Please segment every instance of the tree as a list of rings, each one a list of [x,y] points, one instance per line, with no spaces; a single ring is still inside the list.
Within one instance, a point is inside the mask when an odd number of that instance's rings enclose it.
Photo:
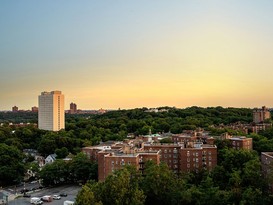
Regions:
[[[57,147],[54,139],[51,139],[44,136],[41,141],[38,147],[38,149],[39,153],[40,153],[44,156],[48,156],[50,154],[54,153]]]
[[[0,146],[0,186],[17,183],[21,180],[22,180],[25,170],[22,160],[23,160],[23,155],[20,150],[13,146],[9,146],[1,143]]]
[[[254,188],[250,187],[249,187],[243,192],[242,197],[242,199],[240,204],[243,205],[253,205],[253,204],[257,205],[261,205],[265,204],[266,200],[262,195],[262,191],[259,189]]]
[[[39,174],[41,179],[42,179],[42,184],[46,186],[52,185],[56,185],[60,184],[69,183],[70,181],[69,163],[62,160],[57,160],[53,162],[53,163],[45,165]]]
[[[85,184],[82,188],[78,194],[76,198],[75,205],[103,205],[101,201],[97,202],[96,199],[94,192],[92,190],[92,185],[90,181],[89,183]]]
[[[108,176],[104,182],[88,182],[84,187],[78,194],[76,200],[76,204],[89,204],[84,202],[88,201],[90,205],[91,204],[118,205],[143,205],[145,201],[145,196],[142,190],[138,188],[138,184],[133,182],[135,176],[131,169],[124,168],[124,169],[119,170]]]
[[[174,142],[170,139],[172,138],[165,138],[161,140],[160,139],[160,143],[172,143]]]
[[[260,159],[254,159],[245,163],[243,168],[242,171],[243,171],[242,178],[242,182],[243,186],[248,187],[252,187],[258,189],[258,188],[262,189],[264,187],[265,183],[265,182],[262,176],[261,167],[261,162],[258,160]]]
[[[72,177],[73,175],[73,180],[74,182],[78,182],[80,181],[84,183],[86,183],[88,180],[95,179],[93,180],[97,179],[97,174],[98,170],[97,165],[96,163],[90,161],[84,153],[78,153],[73,159],[70,165],[70,170]]]
[[[171,201],[171,197],[173,189],[175,186],[175,176],[165,163],[161,163],[160,165],[156,165],[152,162],[146,162],[145,166],[144,177],[141,183],[141,187],[147,197],[147,204],[167,204]]]
[[[65,158],[69,153],[67,148],[65,147],[60,148],[62,149],[56,149],[55,152],[57,156],[56,158],[59,159]]]
[[[133,183],[131,183],[132,177],[133,177],[128,170],[129,169],[121,169],[108,176],[102,186],[101,200],[103,204],[124,205],[143,205],[145,200],[145,196],[142,190],[138,188],[137,184]]]

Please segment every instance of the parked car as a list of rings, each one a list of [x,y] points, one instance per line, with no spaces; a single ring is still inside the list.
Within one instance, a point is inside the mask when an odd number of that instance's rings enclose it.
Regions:
[[[25,193],[23,196],[23,197],[30,198],[32,196],[30,195]]]
[[[37,197],[32,197],[30,200],[31,205],[32,204],[39,205],[43,204],[43,201],[39,200],[41,199]]]
[[[32,204],[39,205],[43,204],[43,201],[39,200],[40,201],[36,201]]]
[[[52,198],[56,200],[58,200],[62,198],[58,195],[53,195],[53,197]]]
[[[63,197],[67,197],[67,194],[65,193],[61,193],[59,196]]]
[[[64,201],[63,205],[74,205],[74,201]]]
[[[52,197],[50,195],[46,195],[41,198],[41,200],[45,202],[51,202],[52,201]]]

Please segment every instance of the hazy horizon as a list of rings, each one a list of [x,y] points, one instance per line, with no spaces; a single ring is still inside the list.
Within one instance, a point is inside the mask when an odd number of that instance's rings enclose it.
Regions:
[[[0,89],[0,110],[10,110],[13,105],[26,110],[38,105],[38,95],[44,91],[61,90],[65,97],[65,109],[68,109],[71,102],[77,103],[78,109],[86,110],[101,109],[124,109],[167,106],[181,108],[194,106],[205,107],[242,107],[251,108],[264,106],[273,107],[273,96],[269,92],[269,88],[273,87],[273,68],[273,1],[266,0],[258,1],[237,0],[223,1],[216,0],[204,1],[199,0],[193,1],[119,1],[89,1],[85,0],[79,1],[66,0],[54,1],[18,1],[2,0],[0,4]]]

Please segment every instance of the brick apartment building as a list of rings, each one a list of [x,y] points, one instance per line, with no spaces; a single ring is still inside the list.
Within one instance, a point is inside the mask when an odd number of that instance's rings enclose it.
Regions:
[[[253,148],[252,142],[252,138],[247,138],[243,136],[239,136],[241,137],[233,137],[229,139],[231,141],[231,145],[233,149],[235,149],[240,150],[238,149],[252,150]]]
[[[98,155],[98,180],[100,181],[104,181],[109,174],[116,170],[118,170],[122,168],[122,167],[126,165],[130,165],[135,166],[137,170],[144,171],[146,161],[151,160],[158,164],[160,163],[159,155],[159,151],[134,152],[129,153],[125,153],[121,152],[118,150],[104,150],[106,151],[99,152]]]
[[[213,145],[205,144],[196,144],[194,148],[190,148],[190,147],[182,149],[181,148],[180,155],[180,171],[183,172],[188,172],[193,171],[197,172],[202,169],[210,171],[217,165],[217,147]]]
[[[253,111],[253,122],[256,123],[261,123],[265,121],[266,119],[270,119],[271,117],[269,109],[267,107],[263,106],[261,109],[255,108]]]
[[[203,169],[211,171],[217,164],[217,147],[214,145],[205,144],[201,143],[191,142],[187,144],[149,144],[144,144],[144,150],[160,150],[160,161],[165,162],[175,173],[180,172],[190,172],[192,171],[197,172]]]
[[[232,148],[238,150],[240,149],[251,150],[253,149],[253,142],[252,138],[248,138],[244,136],[232,136],[227,133],[223,133],[222,135],[218,136],[209,137],[207,140],[207,144],[213,144],[215,139],[224,140],[229,140]]]
[[[160,163],[160,158],[159,151],[147,151],[137,148],[142,145],[134,141],[129,141],[129,143],[113,142],[108,142],[101,145],[90,147],[86,147],[81,150],[87,155],[89,159],[98,163],[98,181],[104,181],[107,176],[114,171],[120,169],[126,165],[132,165],[142,172],[145,167],[145,163],[147,160],[151,160],[158,164]]]
[[[217,165],[217,147],[213,145],[192,142],[185,144],[186,143],[177,144],[179,143],[169,144],[161,144],[145,143],[140,140],[132,140],[125,142],[110,142],[96,146],[82,148],[82,151],[87,155],[90,160],[98,162],[98,177],[99,181],[104,181],[107,176],[115,170],[121,169],[125,165],[131,165],[136,166],[137,169],[143,172],[145,168],[145,162],[148,160],[153,160],[157,164],[164,161],[169,167],[172,170],[176,173],[193,171],[197,172],[202,169],[211,170]]]

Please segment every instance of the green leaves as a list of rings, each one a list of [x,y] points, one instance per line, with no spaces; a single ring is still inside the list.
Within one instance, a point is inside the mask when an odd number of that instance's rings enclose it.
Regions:
[[[23,160],[23,155],[20,150],[13,146],[9,146],[5,144],[0,144],[0,186],[11,184],[17,182],[21,180],[25,170],[22,160]]]
[[[88,182],[78,194],[76,200],[76,204],[82,205],[103,204],[108,205],[106,204],[117,205],[143,205],[145,200],[145,196],[142,190],[137,187],[139,186],[135,183],[132,183],[134,172],[132,168],[131,172],[127,169],[122,169],[108,176],[105,182],[101,182],[97,183],[93,182]]]

